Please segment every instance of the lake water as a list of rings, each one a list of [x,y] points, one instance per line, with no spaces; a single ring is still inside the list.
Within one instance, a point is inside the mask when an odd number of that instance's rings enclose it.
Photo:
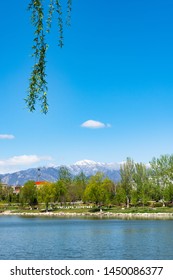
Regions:
[[[0,260],[24,260],[33,259],[41,260],[45,259],[54,260],[60,259],[62,260],[89,259],[102,260],[104,259],[111,260],[115,259],[120,260],[133,260],[150,259],[173,260],[173,220],[127,220],[105,219],[88,219],[66,218],[48,218],[32,217],[8,216],[0,216]]]

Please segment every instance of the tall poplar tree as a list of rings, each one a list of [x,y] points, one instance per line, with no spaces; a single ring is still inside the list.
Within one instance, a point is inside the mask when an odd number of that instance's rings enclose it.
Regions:
[[[127,158],[126,163],[125,163],[120,167],[121,183],[121,187],[124,189],[126,197],[126,205],[128,209],[130,205],[131,193],[132,189],[134,185],[134,178],[135,169],[135,165],[133,160],[129,158]]]

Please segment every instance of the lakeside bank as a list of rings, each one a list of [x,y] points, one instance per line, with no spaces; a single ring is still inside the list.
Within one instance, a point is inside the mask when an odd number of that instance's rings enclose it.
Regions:
[[[34,216],[43,217],[86,217],[107,218],[111,218],[124,219],[173,219],[173,213],[121,213],[103,212],[99,212],[93,213],[87,212],[83,213],[69,212],[44,212],[40,213],[28,212],[23,212],[17,213],[9,211],[5,211],[0,213],[0,216],[26,216],[30,217]]]

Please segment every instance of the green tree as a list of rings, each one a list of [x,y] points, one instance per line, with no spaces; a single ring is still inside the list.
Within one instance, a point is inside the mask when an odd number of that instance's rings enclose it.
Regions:
[[[64,202],[66,202],[67,194],[67,189],[66,184],[62,181],[64,180],[58,180],[58,181],[54,183],[55,199],[55,201],[60,202],[62,204]]]
[[[140,199],[139,201],[139,195],[136,188],[132,188],[130,196],[131,196],[131,204],[135,206],[139,203]]]
[[[150,161],[151,169],[151,175],[152,185],[155,190],[156,188],[159,195],[158,194],[158,199],[162,200],[163,204],[164,207],[165,205],[165,190],[171,189],[171,187],[173,184],[173,155],[161,155],[160,158],[153,158],[151,162]],[[167,194],[167,199],[168,197],[168,192],[166,192]]]
[[[112,203],[113,200],[114,202],[115,196],[115,186],[114,182],[110,180],[110,179],[106,177],[103,181],[102,183],[101,190],[102,188],[103,198],[103,203],[107,205]]]
[[[170,184],[166,186],[163,192],[163,193],[165,200],[165,201],[169,202],[173,202],[173,185],[171,182]]]
[[[55,202],[56,194],[55,184],[53,183],[47,183],[49,182],[46,183],[39,187],[37,191],[38,195],[38,201],[41,203],[45,203],[46,211],[48,211],[49,203],[54,202]]]
[[[6,196],[5,195],[4,187],[3,186],[1,182],[0,183],[0,201],[4,201]]]
[[[115,200],[115,204],[119,205],[124,204],[126,204],[127,199],[126,198],[126,193],[124,188],[122,187],[121,182],[119,182],[116,187]]]
[[[137,202],[141,202],[143,205],[147,203],[151,198],[150,189],[151,189],[151,185],[149,175],[149,171],[146,166],[142,163],[136,163],[135,166],[135,172],[133,176],[133,179],[135,184],[135,188],[133,188],[132,194],[133,200],[135,199],[137,204]]]
[[[29,181],[25,183],[23,189],[22,187],[19,195],[19,200],[22,204],[24,203],[28,203],[32,209],[33,207],[33,206],[37,204],[37,192],[36,188],[35,183],[34,181]]]
[[[66,201],[71,201],[73,200],[70,195],[71,194],[72,182],[72,176],[68,168],[64,166],[61,166],[59,172],[59,178],[57,184],[58,182],[59,188],[61,191],[61,197],[62,201],[60,201],[66,203]]]
[[[13,190],[12,187],[8,186],[3,186],[2,182],[1,184],[0,182],[0,201],[2,201],[10,203],[14,200]]]
[[[134,181],[135,166],[133,159],[127,158],[126,162],[122,165],[121,165],[120,169],[121,181],[121,187],[124,189],[126,197],[126,204],[127,208],[129,208],[131,196],[132,187],[133,188],[135,184]]]
[[[72,176],[69,170],[66,166],[61,166],[59,170],[59,180],[62,180],[67,183],[67,184],[71,182],[72,178]]]
[[[31,112],[35,110],[35,105],[38,100],[41,104],[42,111],[45,115],[48,111],[47,92],[48,89],[46,78],[46,55],[48,47],[47,40],[47,34],[51,31],[52,20],[55,13],[57,13],[58,18],[57,19],[57,24],[59,31],[59,41],[58,45],[62,48],[63,44],[63,16],[62,9],[61,0],[51,0],[47,1],[39,0],[30,0],[28,8],[31,13],[31,21],[34,28],[34,36],[32,49],[34,50],[32,55],[34,59],[34,63],[29,82],[28,94],[25,100],[28,107]],[[66,0],[67,8],[67,12],[66,23],[69,27],[70,23],[70,16],[71,12],[72,0]]]
[[[83,196],[84,201],[87,201],[92,202],[99,206],[100,206],[103,204],[109,204],[111,199],[112,193],[113,189],[114,191],[113,183],[108,178],[104,179],[104,177],[103,173],[99,173],[99,172],[95,175],[90,177],[84,193],[84,198]]]
[[[87,178],[83,172],[80,173],[80,174],[74,177],[73,182],[73,191],[75,194],[75,199],[79,201],[80,200],[82,200],[84,193],[85,190],[87,185]]]

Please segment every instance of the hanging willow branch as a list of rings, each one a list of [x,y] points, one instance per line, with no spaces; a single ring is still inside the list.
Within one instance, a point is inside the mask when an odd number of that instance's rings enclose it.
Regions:
[[[72,0],[68,0],[67,3],[67,15],[66,22],[67,26],[70,26],[71,24],[71,14],[72,4]]]
[[[31,12],[31,21],[34,28],[34,32],[33,47],[32,45],[33,52],[32,56],[34,59],[34,63],[29,81],[28,94],[25,101],[30,112],[34,112],[37,101],[41,103],[41,110],[45,115],[48,111],[47,92],[48,90],[46,78],[46,53],[48,48],[48,44],[46,42],[46,34],[50,32],[52,24],[53,16],[55,12],[58,14],[58,27],[59,39],[58,45],[63,48],[63,19],[62,8],[60,0],[49,0],[49,4],[45,4],[45,0],[31,0],[28,6],[29,11]],[[67,0],[67,15],[66,24],[70,26],[72,0]],[[45,11],[48,11],[47,18],[45,15]]]
[[[48,34],[50,32],[51,28],[53,15],[55,10],[55,0],[50,0],[49,8],[48,12],[48,16],[46,21],[47,23],[47,30],[46,30]]]
[[[59,0],[56,0],[56,10],[59,16],[58,15],[58,20],[59,36],[59,44],[58,44],[62,49],[63,45],[63,25],[62,12],[62,8]]]

